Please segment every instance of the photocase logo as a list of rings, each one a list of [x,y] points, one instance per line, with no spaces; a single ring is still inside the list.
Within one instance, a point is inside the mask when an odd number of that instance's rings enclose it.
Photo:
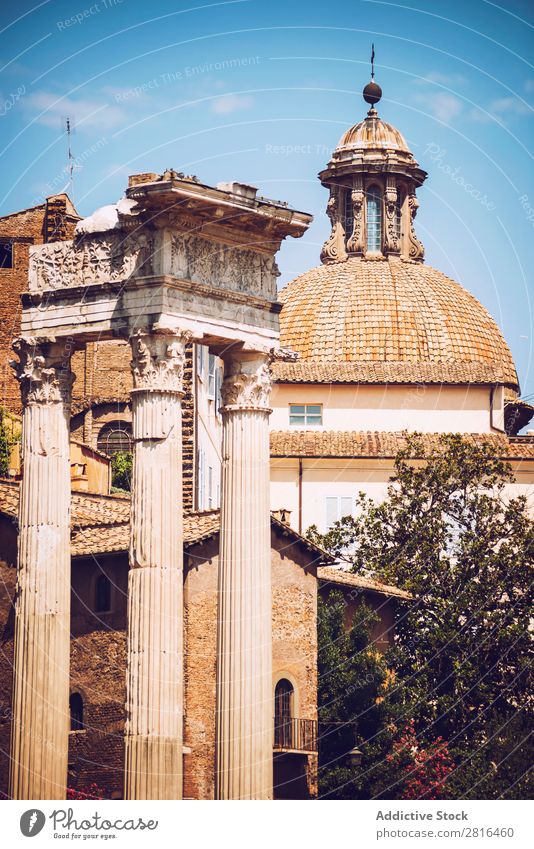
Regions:
[[[42,829],[46,821],[45,813],[37,809],[30,809],[22,814],[20,821],[20,828],[23,835],[27,837],[32,837],[38,834]]]

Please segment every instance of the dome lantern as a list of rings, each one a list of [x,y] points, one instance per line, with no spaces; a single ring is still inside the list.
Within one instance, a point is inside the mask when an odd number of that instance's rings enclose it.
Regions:
[[[395,254],[407,260],[423,261],[424,249],[415,232],[414,221],[418,206],[415,189],[422,185],[427,175],[418,165],[403,136],[396,128],[379,118],[375,106],[382,98],[382,91],[374,78],[374,44],[371,59],[371,80],[363,89],[363,100],[370,105],[366,118],[346,131],[341,138],[326,167],[319,175],[322,184],[331,191],[326,211],[332,226],[331,233],[323,247],[320,258],[324,262],[342,262],[353,254],[377,260]]]

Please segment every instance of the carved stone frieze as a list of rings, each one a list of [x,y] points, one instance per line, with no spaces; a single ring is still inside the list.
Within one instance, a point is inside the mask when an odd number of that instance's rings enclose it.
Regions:
[[[408,196],[408,203],[410,218],[410,224],[408,237],[409,243],[409,258],[415,260],[422,260],[424,256],[424,247],[417,237],[415,231],[414,220],[416,216],[419,203],[414,193]]]
[[[120,231],[110,231],[102,234],[85,234],[71,241],[55,242],[39,246],[30,251],[29,282],[30,292],[40,292],[93,284],[125,281],[133,275],[144,275],[152,273],[152,260],[154,252],[154,241],[151,234],[141,233],[126,235]]]
[[[185,347],[191,340],[192,334],[188,331],[178,333],[164,332],[156,332],[150,333],[138,331],[131,338],[132,359],[131,364],[134,386],[134,390],[143,391],[148,390],[183,393],[183,380],[186,358]]]
[[[276,278],[279,273],[274,257],[263,255],[251,250],[230,247],[197,236],[173,234],[171,238],[171,264],[169,273],[177,277],[215,287],[254,295],[270,300],[276,300]]]
[[[20,384],[23,404],[34,404],[61,403],[65,405],[70,404],[72,386],[75,377],[70,368],[70,359],[72,352],[72,346],[71,342],[59,343],[53,343],[35,338],[26,338],[20,337],[15,339],[12,346],[20,360],[11,360],[11,365]]]
[[[332,226],[331,235],[325,242],[322,249],[320,257],[322,262],[338,262],[347,260],[347,254],[345,246],[345,235],[343,227],[339,218],[339,209],[338,194],[333,187],[331,191],[331,195],[327,204],[326,212]]]
[[[224,408],[248,408],[268,410],[268,406],[271,389],[271,379],[269,367],[270,355],[258,354],[252,357],[238,356],[233,355],[224,358],[225,362],[225,372],[221,392]]]

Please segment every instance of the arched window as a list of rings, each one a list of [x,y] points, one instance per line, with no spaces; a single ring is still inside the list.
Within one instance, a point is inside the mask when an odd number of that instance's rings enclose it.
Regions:
[[[284,678],[278,681],[275,690],[275,718],[274,722],[275,730],[275,748],[293,748],[293,724],[292,720],[294,689],[290,681]]]
[[[110,612],[111,608],[111,583],[107,575],[101,574],[97,579],[95,586],[95,611],[98,613],[103,613]]]
[[[131,433],[132,435],[131,425],[127,422],[119,421],[115,421],[107,424],[100,430],[97,441],[97,445],[98,449],[112,456],[119,452],[127,452],[131,451]]]
[[[367,251],[372,252],[380,252],[382,247],[382,194],[378,186],[371,186],[367,193]]]
[[[354,224],[354,217],[352,199],[352,192],[350,188],[345,192],[344,199],[343,220],[343,224],[345,235],[345,240],[348,241],[352,235]]]
[[[70,718],[70,725],[71,731],[84,730],[83,711],[83,701],[82,696],[78,693],[72,693],[69,698]]]

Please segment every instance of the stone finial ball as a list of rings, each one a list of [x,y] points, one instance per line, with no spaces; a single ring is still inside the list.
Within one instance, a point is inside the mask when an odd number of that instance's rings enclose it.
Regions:
[[[370,81],[365,87],[363,91],[363,98],[368,104],[373,105],[379,102],[382,96],[382,91],[379,85],[373,81]]]

